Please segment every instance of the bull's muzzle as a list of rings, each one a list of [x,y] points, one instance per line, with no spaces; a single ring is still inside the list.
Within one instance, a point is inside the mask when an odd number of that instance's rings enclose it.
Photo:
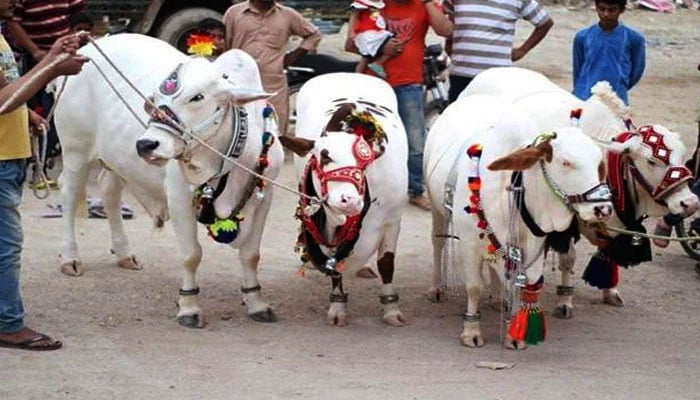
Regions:
[[[159,141],[147,139],[140,139],[136,141],[136,146],[137,154],[141,157],[146,157],[150,156],[153,151],[160,145]]]

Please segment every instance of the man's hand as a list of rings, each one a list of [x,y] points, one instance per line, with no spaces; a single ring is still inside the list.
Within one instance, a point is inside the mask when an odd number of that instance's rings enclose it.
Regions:
[[[512,61],[517,61],[523,58],[527,53],[527,51],[521,47],[517,47],[519,48],[514,48],[512,51]]]
[[[30,132],[37,136],[41,136],[45,135],[48,130],[48,124],[46,120],[40,115],[32,110],[29,110],[29,118]]]
[[[60,58],[65,59],[57,64],[53,72],[57,75],[73,75],[79,73],[84,65],[89,59],[83,56],[77,55],[77,51],[85,40],[89,37],[89,33],[85,32],[78,33],[62,37],[56,41],[46,56],[47,61],[52,62]]]
[[[392,38],[385,44],[382,50],[382,55],[390,57],[395,57],[402,53],[403,49],[403,44],[397,38]]]

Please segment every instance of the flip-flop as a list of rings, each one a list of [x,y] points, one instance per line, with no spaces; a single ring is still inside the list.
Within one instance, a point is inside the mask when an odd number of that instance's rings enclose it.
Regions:
[[[0,340],[0,347],[17,349],[33,351],[47,351],[60,349],[62,346],[62,342],[55,340],[44,334],[40,333],[36,333],[36,335],[31,338],[19,343],[14,343]],[[49,343],[45,345],[35,345],[40,342],[45,341]]]

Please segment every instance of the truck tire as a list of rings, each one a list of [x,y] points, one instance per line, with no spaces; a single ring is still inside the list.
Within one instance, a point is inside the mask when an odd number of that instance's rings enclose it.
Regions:
[[[221,20],[223,15],[211,9],[199,7],[193,7],[180,10],[168,16],[158,27],[156,31],[156,36],[162,40],[166,41],[182,51],[186,51],[187,48],[186,43],[187,38],[191,32],[193,32],[199,22],[206,18],[212,18]]]

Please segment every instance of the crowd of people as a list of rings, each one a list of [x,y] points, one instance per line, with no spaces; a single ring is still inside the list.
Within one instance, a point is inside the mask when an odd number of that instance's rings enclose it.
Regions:
[[[349,5],[350,19],[345,49],[363,56],[357,71],[375,75],[389,83],[395,91],[400,117],[405,125],[409,147],[407,193],[410,205],[429,211],[432,205],[423,190],[423,149],[427,127],[424,116],[423,63],[426,36],[429,29],[446,39],[446,48],[452,59],[449,98],[453,102],[475,76],[488,68],[511,65],[524,57],[547,36],[554,23],[547,10],[535,0],[356,0]],[[92,20],[83,12],[84,0],[0,0],[0,18],[14,48],[0,34],[0,107],[7,111],[0,117],[0,346],[32,350],[53,350],[61,347],[61,342],[26,326],[19,287],[21,266],[22,230],[19,208],[30,150],[30,126],[47,128],[44,118],[54,99],[42,90],[49,81],[60,75],[78,74],[86,60],[75,53],[87,33],[69,34],[73,32],[91,31]],[[258,63],[265,91],[277,93],[270,101],[276,109],[281,135],[287,135],[289,98],[284,70],[309,52],[314,52],[322,38],[320,30],[296,11],[273,0],[249,0],[229,7],[222,21],[211,19],[203,20],[198,29],[214,39],[214,58],[230,48],[239,48],[249,53]],[[584,100],[589,97],[591,87],[600,80],[608,80],[620,98],[628,102],[628,91],[641,79],[645,66],[645,45],[643,35],[619,22],[627,0],[596,0],[597,23],[578,32],[573,42],[573,93]],[[533,30],[522,44],[514,46],[516,21],[524,19],[533,25]],[[60,150],[53,131],[49,129],[49,145],[56,155]],[[301,37],[300,45],[290,51],[288,45],[291,36]]]

